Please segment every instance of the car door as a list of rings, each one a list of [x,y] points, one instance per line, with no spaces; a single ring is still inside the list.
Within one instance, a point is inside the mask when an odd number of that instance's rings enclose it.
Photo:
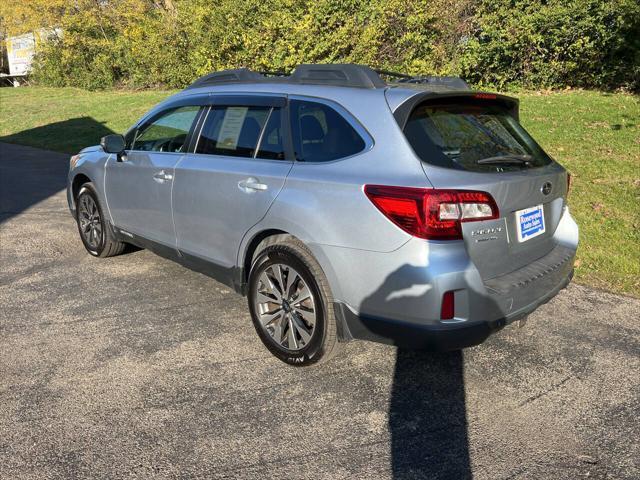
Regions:
[[[190,131],[201,108],[197,105],[183,105],[168,108],[155,115],[141,125],[133,134],[132,143],[124,156],[120,159],[113,155],[109,158],[106,171],[105,186],[107,201],[114,225],[132,235],[175,248],[176,240],[171,208],[171,195],[175,166],[187,150],[186,142]]]
[[[291,148],[287,148],[288,128],[285,121],[286,98],[273,96],[221,96],[213,98],[212,105],[206,114],[193,152],[183,156],[176,168],[173,196],[173,209],[178,247],[185,260],[203,260],[222,268],[219,272],[231,274],[236,264],[239,245],[246,232],[264,216],[283,186],[292,165]]]

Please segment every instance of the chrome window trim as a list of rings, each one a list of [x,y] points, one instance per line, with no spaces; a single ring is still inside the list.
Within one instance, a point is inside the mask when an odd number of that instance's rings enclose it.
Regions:
[[[274,108],[282,108],[280,107],[271,107],[268,114],[263,127],[262,128],[258,138],[256,146],[252,158],[257,158],[257,155],[260,150],[260,149],[265,132],[270,119],[272,114],[274,110]]]
[[[198,146],[200,141],[202,132],[212,108],[211,104],[206,109],[206,113],[205,113],[201,122],[199,130],[196,136],[195,142],[194,145],[193,152],[189,152],[189,154],[196,155],[205,155],[207,154],[203,154],[197,153]]]

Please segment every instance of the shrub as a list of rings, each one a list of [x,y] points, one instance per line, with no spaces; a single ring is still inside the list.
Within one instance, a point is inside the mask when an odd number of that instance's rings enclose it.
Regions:
[[[640,87],[640,4],[635,0],[483,0],[475,15],[473,35],[462,48],[460,72],[474,83],[493,85],[502,88],[510,86],[541,87],[563,87],[567,86],[610,89],[620,87],[637,91]]]
[[[245,66],[259,70],[289,71],[301,63],[352,62],[411,73],[460,74],[474,84],[500,88],[525,87],[579,87],[640,90],[640,4],[635,0],[248,0],[74,0],[27,0],[0,7],[0,15],[9,29],[53,25],[63,28],[64,36],[42,47],[37,55],[34,73],[36,80],[47,85],[67,85],[93,89],[123,84],[133,87],[181,87],[210,71]]]

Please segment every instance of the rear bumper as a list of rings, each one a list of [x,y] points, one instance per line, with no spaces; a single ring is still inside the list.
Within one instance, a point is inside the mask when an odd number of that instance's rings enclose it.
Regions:
[[[494,320],[455,324],[420,324],[356,314],[345,303],[336,303],[335,312],[342,329],[342,337],[346,339],[359,339],[394,345],[404,348],[444,351],[461,349],[477,345],[485,341],[491,334],[496,332],[512,322],[522,319],[542,305],[546,303],[569,284],[573,276],[573,268],[568,275],[564,276],[560,282],[544,295],[540,297],[535,301],[508,315]]]
[[[493,332],[518,319],[522,318],[550,299],[569,283],[572,276],[574,259],[578,244],[578,228],[566,208],[553,235],[555,247],[542,257],[531,261],[521,268],[497,277],[483,278],[473,261],[469,256],[464,242],[434,242],[413,238],[399,248],[390,252],[373,252],[329,246],[309,245],[328,278],[333,295],[340,336],[344,339],[356,338],[418,348],[455,349],[479,344]],[[442,295],[450,291],[454,292],[454,317],[449,320],[441,320]]]

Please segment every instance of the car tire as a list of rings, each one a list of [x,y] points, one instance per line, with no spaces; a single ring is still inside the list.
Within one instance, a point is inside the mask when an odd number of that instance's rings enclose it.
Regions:
[[[257,333],[264,344],[272,354],[287,364],[295,366],[307,366],[326,362],[335,356],[341,347],[338,338],[331,291],[323,271],[307,247],[297,239],[289,235],[277,235],[265,239],[257,248],[254,255],[248,281],[248,301],[253,323]]]
[[[89,182],[82,185],[76,198],[76,220],[80,237],[85,248],[91,255],[102,258],[114,256],[122,253],[126,246],[126,243],[119,241],[115,236],[110,225],[106,219],[95,188],[92,183]]]

